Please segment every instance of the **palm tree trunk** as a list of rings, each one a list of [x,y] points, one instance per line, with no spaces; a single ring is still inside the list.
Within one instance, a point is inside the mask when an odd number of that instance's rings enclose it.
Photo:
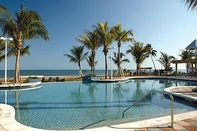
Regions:
[[[18,55],[16,56],[15,67],[15,72],[14,83],[19,83],[20,72],[19,71],[20,56]]]
[[[15,83],[19,83],[20,73],[19,67],[20,63],[20,55],[22,43],[23,42],[19,40],[17,44],[17,50],[16,55],[15,68],[15,74],[14,81]]]
[[[93,66],[91,66],[91,75],[93,75]]]
[[[108,75],[108,69],[107,66],[108,68],[107,63],[107,56],[108,50],[106,46],[105,45],[103,52],[104,52],[105,60],[105,79],[107,79]]]
[[[92,71],[94,77],[95,75],[95,51],[92,52],[93,60],[93,73]]]
[[[152,57],[152,56],[151,54],[151,59],[153,63],[154,68],[156,71],[156,67]]]
[[[94,77],[95,75],[95,66],[92,67],[92,73]]]
[[[105,79],[107,79],[108,74],[107,61],[107,54],[105,54]]]
[[[82,74],[82,70],[80,62],[78,63],[79,69],[79,76],[82,77],[83,75]]]
[[[137,72],[136,70],[137,77],[139,75],[139,71],[140,65],[137,63],[136,67],[137,65]]]
[[[118,66],[118,77],[121,77],[121,73],[120,62],[120,49],[121,43],[119,41],[118,46],[118,64],[117,62]]]

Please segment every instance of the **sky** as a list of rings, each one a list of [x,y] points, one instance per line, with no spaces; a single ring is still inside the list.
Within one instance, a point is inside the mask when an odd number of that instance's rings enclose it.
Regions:
[[[77,63],[70,63],[68,58],[63,54],[70,54],[70,49],[74,46],[81,46],[82,44],[76,40],[86,30],[93,31],[92,26],[100,22],[104,23],[107,21],[110,28],[121,22],[123,30],[132,30],[134,34],[133,38],[137,41],[146,44],[152,44],[153,49],[157,50],[157,56],[153,58],[157,69],[163,69],[163,66],[157,61],[161,55],[161,52],[171,55],[180,60],[179,54],[182,52],[179,50],[184,50],[197,36],[197,11],[188,10],[182,0],[108,0],[15,0],[1,0],[0,5],[5,6],[10,13],[15,19],[15,13],[20,11],[20,5],[23,3],[27,9],[35,11],[42,17],[43,23],[46,27],[50,36],[50,41],[45,41],[42,39],[35,39],[27,41],[23,44],[30,45],[30,55],[22,56],[20,62],[20,70],[42,69],[78,69]],[[104,56],[102,51],[103,47],[100,47],[97,51],[96,58],[97,62],[96,69],[105,69]],[[131,54],[127,54],[125,58],[129,59],[130,63],[121,64],[123,69],[136,69],[136,65]],[[15,57],[8,57],[8,70],[14,70],[15,61]],[[150,57],[142,63],[142,67],[154,67]],[[121,52],[125,53],[125,52],[132,43],[122,43]],[[108,58],[113,52],[117,52],[117,43],[114,41],[110,47],[116,47],[108,53]],[[82,61],[82,69],[90,69],[90,68],[86,61]],[[117,69],[116,65],[112,64],[109,59],[108,64],[109,68]],[[0,70],[4,70],[4,60],[0,64]],[[178,65],[178,69],[184,69],[186,65]],[[91,52],[89,50],[85,49],[85,51]],[[174,67],[173,63],[171,67]]]

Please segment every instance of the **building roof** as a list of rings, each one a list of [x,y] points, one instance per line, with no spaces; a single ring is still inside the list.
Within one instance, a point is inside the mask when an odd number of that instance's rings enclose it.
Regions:
[[[184,59],[180,60],[173,60],[170,62],[174,64],[179,63],[186,63],[197,64],[197,59]]]
[[[188,50],[195,50],[193,49],[197,48],[197,41],[196,38],[193,42],[188,45],[185,49]]]

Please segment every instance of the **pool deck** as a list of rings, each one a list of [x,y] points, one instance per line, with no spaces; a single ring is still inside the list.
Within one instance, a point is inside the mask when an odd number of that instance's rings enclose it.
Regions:
[[[171,126],[171,117],[169,116],[160,117],[151,119],[122,124],[116,125],[112,125],[101,127],[89,129],[85,129],[85,130],[90,131],[124,131],[122,130],[129,131],[197,131],[197,111],[190,111],[192,112],[188,112],[174,115],[174,120],[173,127],[169,127]],[[48,131],[46,130],[38,129],[26,126],[19,123],[15,120],[15,109],[11,106],[4,104],[0,104],[0,131]],[[174,87],[166,88],[166,90],[165,91],[177,96],[181,97],[193,102],[193,101],[197,102],[197,93],[192,92],[191,90],[192,86],[183,86],[179,87]],[[183,77],[185,78],[179,77],[171,77],[174,79],[190,80],[197,81],[197,78]],[[141,77],[144,78],[146,77]]]

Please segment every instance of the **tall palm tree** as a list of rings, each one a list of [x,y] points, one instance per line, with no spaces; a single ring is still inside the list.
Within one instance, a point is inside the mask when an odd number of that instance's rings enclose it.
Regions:
[[[148,50],[147,51],[147,46],[144,46],[144,44],[139,42],[134,42],[132,47],[132,45],[129,45],[129,49],[127,51],[126,49],[126,54],[130,54],[129,53],[133,56],[133,58],[136,64],[136,69],[137,67],[136,71],[136,74],[139,75],[139,70],[141,66],[141,65],[145,59],[149,57]]]
[[[91,73],[94,77],[95,73],[93,73],[94,71],[93,72],[94,68],[95,64],[96,65],[98,61],[94,61],[96,60],[94,59],[92,54],[86,58],[88,64],[91,68]]]
[[[162,52],[159,53],[161,53],[161,57],[156,61],[159,61],[164,67],[166,72],[167,71],[171,71],[172,69],[170,66],[171,61],[175,59],[175,57]]]
[[[182,0],[188,7],[188,9],[195,10],[197,6],[197,0]]]
[[[129,36],[133,36],[133,31],[131,30],[122,30],[122,26],[120,22],[118,25],[114,26],[111,30],[111,31],[114,36],[114,40],[117,41],[118,49],[118,64],[117,62],[118,68],[118,76],[121,76],[121,72],[120,61],[121,54],[120,50],[121,46],[122,43],[120,42],[133,42],[133,38],[129,38]]]
[[[157,52],[158,51],[154,50],[151,44],[147,44],[146,47],[147,45],[148,53],[151,57],[152,62],[153,62],[154,68],[156,71],[156,67],[155,64],[153,60],[153,57],[155,57]]]
[[[194,55],[194,53],[190,50],[191,51],[185,50],[181,50],[181,54],[178,55],[180,56],[182,60],[187,59],[192,59],[192,58]],[[186,71],[188,75],[188,69],[190,66],[190,64],[188,63],[186,63]]]
[[[110,32],[110,30],[108,26],[108,22],[104,22],[106,23],[98,23],[95,25],[93,25],[94,30],[95,29],[94,31],[98,37],[99,39],[99,44],[103,46],[103,51],[105,58],[105,78],[106,80],[108,75],[107,60],[107,54],[109,49],[109,45],[113,42],[113,36]]]
[[[8,44],[8,48],[7,51],[8,49],[7,55],[8,57],[13,56],[16,54],[16,50],[15,46],[13,42],[9,42]],[[0,41],[0,62],[5,59],[5,53],[4,55],[2,51],[5,50],[5,41],[1,42],[3,41]],[[30,46],[22,47],[25,45],[22,45],[21,51],[20,55],[23,56],[26,54],[30,55],[30,51],[28,50],[30,50]]]
[[[1,40],[0,41],[0,63],[5,57],[3,55],[3,51],[5,48],[5,41]]]
[[[14,82],[17,83],[19,82],[19,78],[20,78],[19,74],[20,70],[19,71],[20,59],[21,51],[23,46],[23,42],[34,38],[38,38],[40,37],[44,39],[45,40],[49,40],[49,35],[47,30],[43,24],[42,22],[42,18],[34,11],[31,11],[24,7],[23,3],[21,6],[21,10],[20,11],[16,13],[16,19],[13,18],[6,8],[1,5],[0,6],[0,13],[1,11],[0,18],[0,28],[2,29],[3,35],[8,35],[8,36],[13,38],[14,46],[14,47],[16,50],[16,55],[15,53],[16,58],[15,65],[15,71]]]
[[[91,65],[92,69],[92,75],[95,75],[95,63],[96,51],[99,47],[100,46],[99,43],[97,35],[96,36],[95,32],[87,31],[85,31],[86,35],[82,34],[79,36],[81,37],[76,39],[80,42],[86,47],[91,50],[92,62],[93,65]]]
[[[121,59],[125,56],[121,51],[120,56],[120,60],[119,57],[115,51],[114,54],[114,58],[109,57],[111,60],[112,58],[112,61],[116,64],[119,69],[122,70],[121,66],[121,64],[126,62],[129,63],[130,62],[129,59],[124,58],[126,59]],[[121,71],[120,74],[117,75],[120,76],[123,74],[121,72],[123,71]]]
[[[85,60],[88,54],[88,52],[83,53],[84,51],[84,46],[74,46],[72,47],[74,48],[70,49],[71,55],[69,54],[64,54],[64,56],[67,56],[70,60],[70,62],[77,63],[79,67],[79,75],[82,77],[83,74],[82,73],[81,61]]]

